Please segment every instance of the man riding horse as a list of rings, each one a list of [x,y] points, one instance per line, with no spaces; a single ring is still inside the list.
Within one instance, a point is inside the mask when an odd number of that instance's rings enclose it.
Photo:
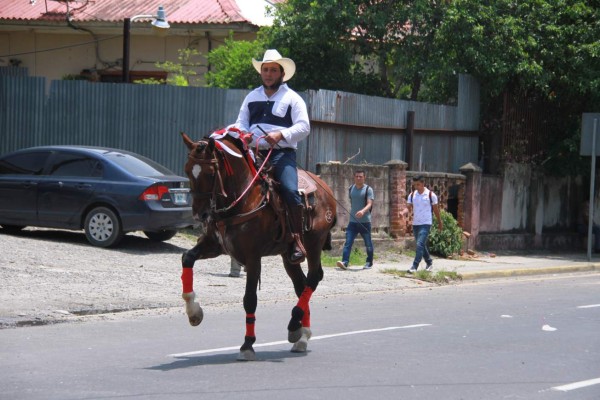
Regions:
[[[296,264],[303,262],[306,254],[302,242],[302,225],[303,207],[298,189],[298,178],[296,166],[296,151],[298,143],[309,135],[310,126],[306,104],[302,98],[285,83],[293,77],[296,68],[294,61],[288,58],[283,58],[277,50],[269,49],[265,53],[261,61],[252,59],[253,66],[260,74],[263,84],[248,94],[242,104],[235,126],[242,131],[253,133],[252,146],[257,148],[265,158],[269,149],[273,148],[269,159],[273,167],[274,179],[280,183],[280,192],[289,212],[290,230],[294,239],[290,262]]]
[[[285,270],[292,281],[298,300],[292,310],[287,329],[289,342],[293,343],[292,352],[305,352],[311,335],[310,299],[324,275],[321,260],[322,249],[330,248],[331,230],[335,223],[336,203],[331,188],[314,173],[296,170],[296,144],[309,134],[309,122],[305,102],[283,83],[293,76],[295,69],[293,61],[282,57],[276,50],[267,50],[262,61],[253,60],[255,68],[260,72],[264,85],[250,93],[243,102],[235,127],[216,132],[206,139],[194,142],[184,132],[181,137],[189,151],[184,170],[189,179],[193,201],[192,210],[203,231],[194,247],[182,255],[182,296],[186,304],[186,313],[192,326],[200,325],[204,314],[193,287],[194,277],[193,268],[196,261],[210,259],[226,254],[246,267],[246,286],[242,304],[246,313],[244,342],[240,349],[238,360],[248,361],[256,359],[254,348],[257,300],[262,267],[261,259],[266,256],[281,255]],[[274,191],[273,181],[264,174],[264,161],[259,164],[248,147],[250,140],[265,159],[271,162],[274,178],[279,182],[280,190]],[[283,206],[284,202],[290,216],[290,229],[286,228]],[[302,200],[298,191],[299,180],[304,193]],[[305,258],[307,266],[306,274],[301,264]],[[307,205],[305,214],[302,201]]]

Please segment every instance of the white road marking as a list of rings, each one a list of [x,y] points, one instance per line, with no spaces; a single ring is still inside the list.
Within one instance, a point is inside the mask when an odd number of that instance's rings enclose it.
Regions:
[[[542,326],[542,330],[547,331],[556,331],[557,329],[558,328],[550,327],[552,326],[546,324]]]
[[[586,308],[591,308],[600,307],[600,304],[591,304],[593,305],[588,305],[578,306],[577,308],[583,309]]]
[[[600,384],[600,378],[595,378],[597,379],[592,379],[584,381],[576,382],[570,384],[559,386],[553,387],[550,389],[557,391],[561,391],[565,392],[581,388],[598,384]]]
[[[431,324],[414,324],[416,325],[411,325],[392,327],[364,330],[345,332],[333,334],[317,336],[312,336],[311,341],[351,335],[369,333],[393,330],[402,329],[407,329],[431,326]],[[230,347],[226,347],[203,350],[183,353],[169,354],[168,357],[181,357],[204,354],[221,352],[225,351],[238,350],[240,346],[234,346]],[[264,347],[285,344],[290,344],[287,340],[283,341],[277,341],[258,344],[254,344],[253,347]]]

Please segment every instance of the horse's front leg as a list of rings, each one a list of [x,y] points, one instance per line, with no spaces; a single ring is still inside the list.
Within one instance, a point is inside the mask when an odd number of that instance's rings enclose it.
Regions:
[[[256,361],[256,355],[253,345],[256,341],[255,330],[255,323],[256,319],[255,314],[257,307],[257,290],[260,273],[260,259],[257,263],[247,263],[246,265],[247,276],[245,294],[243,300],[244,309],[246,313],[246,330],[244,339],[244,343],[241,347],[237,360],[242,361]]]
[[[197,248],[195,247],[183,253],[182,260],[182,273],[181,277],[183,289],[182,292],[182,298],[184,299],[186,312],[190,325],[195,326],[199,325],[203,319],[203,311],[198,302],[195,301],[196,295],[193,289],[193,267],[197,257]]]
[[[219,256],[221,254],[214,250],[221,248],[213,241],[207,240],[205,236],[191,249],[185,252],[182,257],[182,273],[181,277],[183,289],[182,296],[185,302],[186,313],[190,323],[193,327],[199,325],[203,319],[203,311],[196,299],[196,295],[193,288],[193,277],[194,275],[193,268],[195,261],[201,258],[207,258]]]

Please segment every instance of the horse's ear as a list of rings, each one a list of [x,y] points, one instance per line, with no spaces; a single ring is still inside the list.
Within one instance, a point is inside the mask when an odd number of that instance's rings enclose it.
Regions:
[[[189,150],[192,150],[194,147],[194,143],[184,132],[180,132],[181,135],[184,143]]]

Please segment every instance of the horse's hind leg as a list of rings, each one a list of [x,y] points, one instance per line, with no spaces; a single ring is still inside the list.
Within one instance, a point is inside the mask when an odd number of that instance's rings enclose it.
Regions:
[[[297,305],[292,310],[292,316],[288,325],[288,341],[295,344],[291,350],[295,352],[305,352],[310,338],[312,334],[310,327],[310,309],[309,305],[310,299],[318,284],[322,280],[323,274],[319,258],[317,262],[318,268],[309,269],[308,276],[306,277],[299,266],[290,265],[284,258],[284,264],[286,265],[286,269],[294,284],[296,293],[299,298]]]

